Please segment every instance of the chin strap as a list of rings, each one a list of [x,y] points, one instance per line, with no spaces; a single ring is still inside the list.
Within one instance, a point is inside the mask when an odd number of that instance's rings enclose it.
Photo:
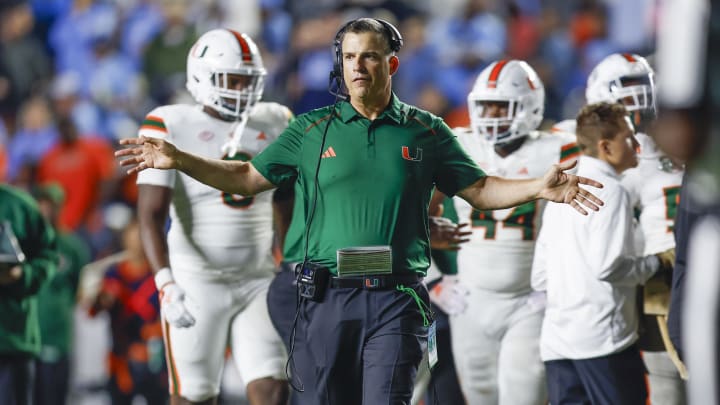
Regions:
[[[248,120],[249,112],[248,108],[242,112],[240,118],[234,122],[231,128],[232,137],[224,144],[222,145],[221,150],[224,156],[226,156],[230,158],[234,157],[238,150],[240,150],[241,142],[241,138]]]

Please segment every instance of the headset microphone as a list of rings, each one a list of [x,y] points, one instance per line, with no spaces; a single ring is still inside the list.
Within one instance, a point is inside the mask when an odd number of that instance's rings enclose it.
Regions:
[[[342,72],[338,73],[334,68],[329,75],[329,81],[328,90],[330,94],[336,97],[336,101],[338,98],[339,100],[348,101],[349,97],[343,88],[343,83]]]

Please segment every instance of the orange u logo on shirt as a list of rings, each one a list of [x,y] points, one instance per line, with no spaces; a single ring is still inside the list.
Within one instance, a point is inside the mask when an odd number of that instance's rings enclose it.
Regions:
[[[416,148],[415,156],[411,156],[409,151],[409,147],[407,146],[402,146],[402,157],[406,160],[412,161],[416,161],[418,162],[422,160],[422,149],[420,148]]]

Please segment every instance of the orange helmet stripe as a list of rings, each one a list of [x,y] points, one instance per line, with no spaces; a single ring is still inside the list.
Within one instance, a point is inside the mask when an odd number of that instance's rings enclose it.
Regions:
[[[499,60],[493,68],[489,76],[488,81],[488,88],[496,88],[498,78],[501,71],[504,67],[509,61],[507,60]]]
[[[628,53],[623,53],[622,56],[629,62],[637,62],[637,61],[634,56]]]
[[[234,35],[238,42],[241,49],[242,54],[242,58],[244,62],[252,62],[252,56],[251,52],[250,47],[245,39],[241,34],[236,31],[232,30],[228,30]]]
[[[531,79],[529,78],[531,77],[527,77],[527,81],[529,86],[531,90],[535,90],[535,87]]]

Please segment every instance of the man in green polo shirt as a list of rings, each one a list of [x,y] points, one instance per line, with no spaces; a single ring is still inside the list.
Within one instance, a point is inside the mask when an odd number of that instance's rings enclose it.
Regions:
[[[353,404],[408,403],[412,394],[413,380],[425,346],[429,321],[427,291],[420,281],[429,264],[428,205],[434,185],[447,195],[459,195],[476,208],[485,210],[511,207],[538,198],[569,204],[584,215],[603,203],[578,184],[601,186],[597,182],[565,173],[573,164],[556,165],[541,179],[511,180],[485,175],[459,145],[451,130],[438,117],[401,102],[391,91],[391,78],[400,65],[396,53],[402,44],[399,32],[387,22],[363,17],[343,25],[336,38],[336,75],[343,77],[338,90],[349,99],[296,117],[278,140],[249,162],[209,160],[185,152],[160,139],[138,138],[121,140],[122,145],[136,145],[115,153],[126,157],[120,165],[133,165],[128,174],[151,168],[180,170],[206,184],[234,194],[251,195],[294,181],[296,200],[288,239],[297,242],[285,245],[286,260],[305,262],[304,268],[328,268],[333,276],[321,302],[307,301],[301,303],[297,334],[302,336],[297,374],[312,391],[299,395],[303,404]],[[384,245],[391,250],[391,265],[388,270],[391,274],[338,277],[338,249]]]

